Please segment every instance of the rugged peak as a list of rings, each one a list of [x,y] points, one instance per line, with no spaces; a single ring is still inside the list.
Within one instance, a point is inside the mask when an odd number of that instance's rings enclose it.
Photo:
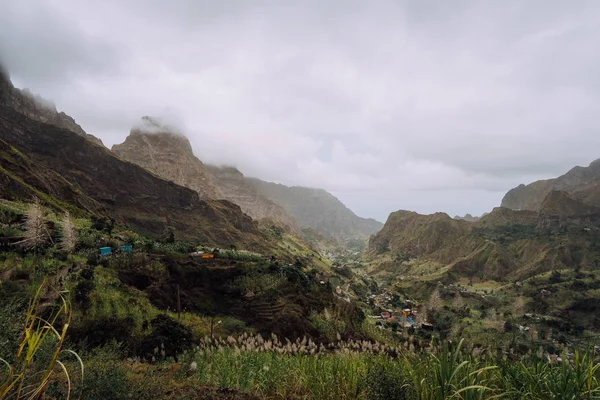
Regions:
[[[147,116],[142,118],[140,122],[132,128],[130,134],[123,143],[112,146],[112,151],[123,159],[139,165],[164,178],[197,191],[203,199],[212,199],[220,197],[209,172],[204,165],[194,154],[189,140],[177,129],[170,125],[164,124],[161,120]]]
[[[103,146],[102,140],[92,135],[88,134],[77,124],[73,118],[63,112],[58,112],[54,103],[39,96],[26,89],[20,90],[14,87],[5,68],[0,65],[0,106],[4,106],[10,108],[27,117],[40,122],[54,125],[68,130],[86,138],[92,142],[97,144]]]
[[[140,123],[136,124],[131,130],[129,135],[123,144],[113,146],[113,151],[118,151],[124,145],[129,144],[135,147],[146,146],[151,145],[161,149],[166,149],[170,152],[182,152],[194,157],[193,150],[189,139],[173,126],[163,124],[153,118],[145,116],[141,119]]]
[[[142,116],[140,123],[133,127],[138,130],[144,133],[151,134],[170,134],[184,136],[180,129],[172,124],[166,122],[160,118],[148,116]]]

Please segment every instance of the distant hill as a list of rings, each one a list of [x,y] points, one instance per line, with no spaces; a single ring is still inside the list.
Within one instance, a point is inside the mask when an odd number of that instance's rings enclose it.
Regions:
[[[528,185],[522,184],[506,193],[501,203],[502,207],[538,211],[542,207],[542,203],[548,194],[552,191],[563,191],[568,193],[575,198],[593,206],[600,206],[600,159],[594,161],[587,167],[576,166],[562,176],[552,179],[536,181]]]
[[[281,206],[294,217],[301,229],[310,228],[321,234],[337,240],[346,241],[358,238],[366,239],[384,225],[375,220],[358,217],[337,198],[325,190],[294,186],[290,187],[280,184],[264,181],[254,178],[247,178],[248,182],[260,193],[268,199]]]
[[[239,205],[243,211],[254,218],[268,223],[269,220],[285,229],[287,231],[296,234],[300,234],[297,222],[293,216],[280,205],[273,201],[263,194],[237,168],[228,166],[213,166],[209,165],[208,168],[213,177],[220,198],[225,198]]]
[[[458,219],[463,220],[470,222],[475,222],[479,221],[481,217],[475,217],[468,213],[463,216],[462,217],[458,215],[455,216],[454,219]],[[485,215],[485,214],[486,213],[482,214]]]
[[[370,238],[367,256],[371,261],[368,271],[377,276],[391,278],[402,275],[403,279],[438,280],[453,282],[459,279],[507,281],[523,279],[547,271],[578,266],[594,268],[600,259],[600,248],[597,244],[600,239],[600,208],[586,205],[564,192],[551,191],[542,202],[541,211],[517,210],[501,207],[496,208],[476,222],[468,222],[461,219],[454,219],[443,213],[423,215],[408,211],[399,211],[391,213],[382,230]]]

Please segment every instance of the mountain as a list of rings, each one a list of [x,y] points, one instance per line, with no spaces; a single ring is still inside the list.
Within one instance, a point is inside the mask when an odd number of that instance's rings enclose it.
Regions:
[[[138,165],[150,171],[163,178],[194,190],[199,193],[201,199],[214,199],[218,198],[216,187],[211,174],[200,160],[194,156],[190,142],[186,137],[174,128],[165,125],[156,119],[145,116],[139,125],[131,129],[130,133],[124,142],[113,146],[112,151],[123,159]]]
[[[246,177],[236,167],[204,165],[194,154],[189,140],[178,131],[163,124],[158,120],[148,117],[143,117],[141,125],[132,129],[130,134],[122,144],[114,145],[111,150],[123,159],[141,166],[161,177],[197,191],[203,199],[226,199],[240,206],[243,212],[255,219],[269,225],[277,225],[289,232],[299,235],[300,229],[311,228],[322,234],[335,239],[348,240],[357,238],[364,239],[381,228],[382,224],[377,221],[358,217],[336,198],[324,190],[299,187],[289,187]]]
[[[548,215],[555,215],[565,217],[572,217],[587,216],[600,213],[600,208],[586,204],[576,199],[564,191],[557,190],[553,190],[545,197],[540,206],[540,213]]]
[[[596,245],[600,239],[600,209],[583,203],[560,191],[551,191],[542,202],[541,212],[498,207],[477,222],[468,222],[461,219],[453,219],[443,213],[423,215],[408,211],[398,211],[391,214],[381,230],[371,237],[366,255],[371,261],[367,269],[371,274],[385,278],[417,279],[421,282],[441,280],[452,283],[464,278],[483,281],[490,280],[500,281],[521,280],[548,271],[579,266],[593,268],[600,259],[600,248]]]
[[[178,238],[226,247],[233,244],[241,248],[264,249],[269,246],[267,238],[260,230],[257,224],[236,205],[226,200],[212,201],[201,200],[197,192],[163,179],[136,165],[121,159],[105,148],[64,127],[40,121],[35,115],[35,109],[23,109],[31,103],[11,103],[3,102],[0,106],[0,197],[29,201],[32,195],[39,197],[43,202],[59,210],[68,209],[75,213],[86,213],[107,216],[140,232],[161,236],[168,227],[175,227]],[[0,98],[12,96],[12,83],[1,85]]]
[[[576,166],[562,176],[552,179],[537,181],[527,185],[522,184],[506,193],[501,203],[502,207],[514,209],[540,210],[543,201],[550,192],[555,190],[567,192],[587,204],[595,206],[600,206],[600,159],[594,161],[587,167]]]
[[[464,216],[462,217],[458,215],[455,216],[454,219],[458,219],[463,220],[470,222],[475,222],[479,221],[481,217],[475,217],[468,213]]]
[[[296,220],[281,206],[270,200],[259,191],[237,168],[229,166],[208,166],[209,170],[214,178],[218,191],[220,197],[227,199],[239,205],[245,213],[257,220],[276,224],[282,226],[286,231],[298,234],[299,231]]]
[[[51,102],[33,94],[26,89],[22,90],[15,88],[10,80],[7,72],[0,66],[0,105],[10,108],[32,119],[42,122],[55,125],[71,131],[87,139],[96,144],[103,146],[102,142],[99,138],[87,133],[76,123],[74,119],[63,112],[58,112],[54,104]]]
[[[112,151],[123,159],[141,166],[163,178],[197,191],[203,199],[226,199],[240,206],[243,212],[256,220],[266,219],[290,232],[297,232],[296,222],[284,209],[261,195],[253,186],[248,184],[243,174],[234,167],[219,167],[206,165],[194,155],[190,142],[183,134],[174,128],[165,125],[156,119],[149,117],[143,117],[141,125],[134,127],[124,142],[113,146]]]
[[[294,217],[301,229],[311,228],[323,235],[343,241],[359,238],[365,239],[380,229],[384,225],[375,220],[358,217],[339,200],[328,192],[322,189],[317,189],[295,186],[291,187],[248,177],[247,181],[260,193],[273,202],[283,207],[288,213]]]

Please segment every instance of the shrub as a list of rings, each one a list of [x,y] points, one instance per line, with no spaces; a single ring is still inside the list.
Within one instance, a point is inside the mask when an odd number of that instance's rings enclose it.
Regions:
[[[82,398],[92,400],[117,399],[129,399],[128,395],[129,389],[127,379],[127,370],[125,366],[122,362],[122,354],[118,346],[115,342],[111,342],[104,346],[93,350],[86,359],[86,374],[84,382],[83,393]]]
[[[390,363],[388,360],[376,359],[369,365],[365,374],[362,378],[361,383],[363,390],[367,395],[370,400],[380,400],[401,399],[414,398],[410,392],[410,387],[404,380],[398,363]]]
[[[190,348],[193,343],[193,336],[191,330],[172,318],[164,314],[160,314],[151,321],[152,332],[142,340],[141,348],[141,352],[144,357],[172,357],[177,361],[177,355]]]

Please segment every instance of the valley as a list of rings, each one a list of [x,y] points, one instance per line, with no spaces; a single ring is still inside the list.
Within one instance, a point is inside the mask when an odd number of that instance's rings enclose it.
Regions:
[[[207,165],[196,156],[186,135],[157,118],[144,116],[122,143],[106,149],[101,140],[85,132],[73,119],[37,97],[15,88],[6,73],[0,79],[0,358],[7,367],[0,376],[0,398],[18,397],[60,399],[76,395],[86,399],[204,398],[208,399],[301,398],[322,399],[567,398],[565,393],[576,393],[577,398],[596,398],[599,392],[600,314],[600,173],[597,160],[557,178],[511,189],[499,206],[478,217],[397,210],[384,223],[358,216],[325,189],[289,186],[245,176],[236,166]]]

